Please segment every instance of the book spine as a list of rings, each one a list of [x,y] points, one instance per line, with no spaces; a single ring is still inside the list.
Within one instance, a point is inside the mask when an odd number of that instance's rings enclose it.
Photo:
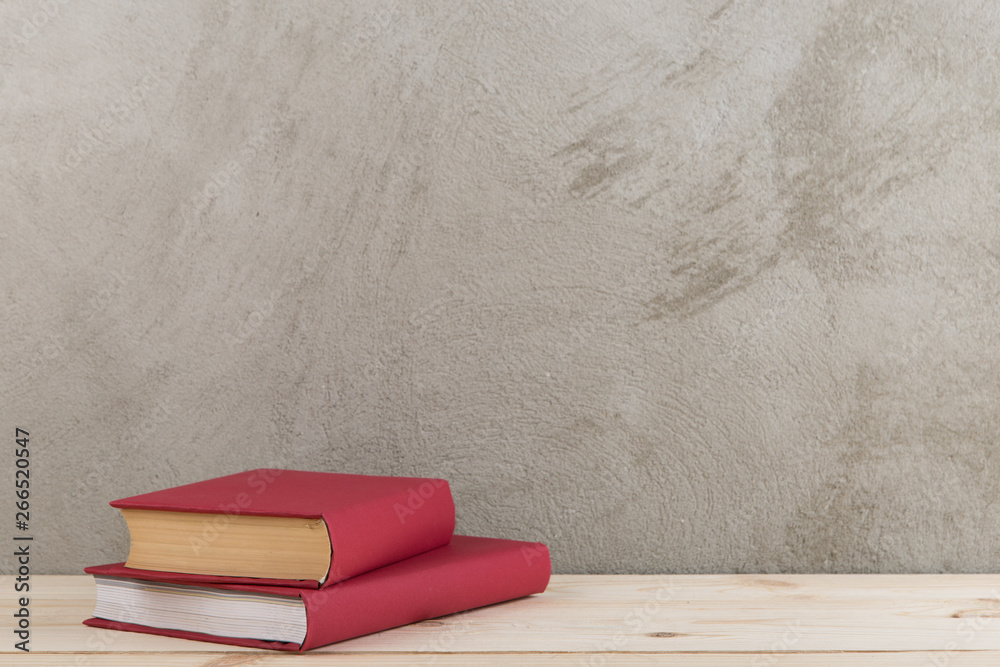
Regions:
[[[323,514],[329,530],[332,552],[332,560],[329,573],[322,587],[326,587],[358,575],[449,544],[455,525],[455,508],[449,485],[446,480],[426,479],[415,479],[406,490],[353,507]]]

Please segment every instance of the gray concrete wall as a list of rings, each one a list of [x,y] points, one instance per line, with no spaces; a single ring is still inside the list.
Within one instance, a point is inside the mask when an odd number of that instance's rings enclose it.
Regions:
[[[978,571],[997,569],[1000,399],[1000,210],[1000,12],[990,3],[958,1],[570,2],[120,2],[27,0],[0,4],[0,179],[3,309],[0,330],[3,424],[12,449],[15,426],[31,432],[35,572],[70,573],[127,555],[127,532],[110,499],[259,466],[442,477],[452,480],[461,532],[546,541],[559,572]]]

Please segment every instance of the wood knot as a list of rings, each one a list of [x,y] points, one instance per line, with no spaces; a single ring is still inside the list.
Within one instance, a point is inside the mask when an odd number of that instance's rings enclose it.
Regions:
[[[969,610],[964,610],[956,612],[950,617],[954,618],[1000,618],[1000,610],[990,609],[973,609]]]

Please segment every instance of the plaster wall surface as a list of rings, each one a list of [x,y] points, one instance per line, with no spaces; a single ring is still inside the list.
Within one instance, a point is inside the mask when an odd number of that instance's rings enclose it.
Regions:
[[[965,1],[557,2],[167,2],[26,0],[0,3],[0,390],[11,448],[15,426],[31,432],[33,572],[64,573],[126,557],[128,532],[108,500],[260,466],[446,478],[458,501],[458,532],[546,541],[558,572],[853,572],[996,571],[1000,528],[1000,396],[998,191],[1000,187],[1000,11],[991,3]]]

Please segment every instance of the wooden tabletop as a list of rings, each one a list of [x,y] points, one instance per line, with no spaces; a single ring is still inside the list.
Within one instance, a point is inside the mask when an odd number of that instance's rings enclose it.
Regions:
[[[946,667],[1000,665],[1000,575],[744,575],[606,576],[556,575],[544,594],[350,640],[302,654],[289,654],[92,628],[81,625],[93,606],[94,587],[90,576],[36,576],[31,578],[31,654],[15,651],[12,610],[16,607],[12,578],[8,576],[0,593],[4,606],[0,665],[158,666],[169,667],[256,665],[262,666],[327,664],[396,665],[544,664],[589,666],[624,664],[783,666],[852,665]]]

